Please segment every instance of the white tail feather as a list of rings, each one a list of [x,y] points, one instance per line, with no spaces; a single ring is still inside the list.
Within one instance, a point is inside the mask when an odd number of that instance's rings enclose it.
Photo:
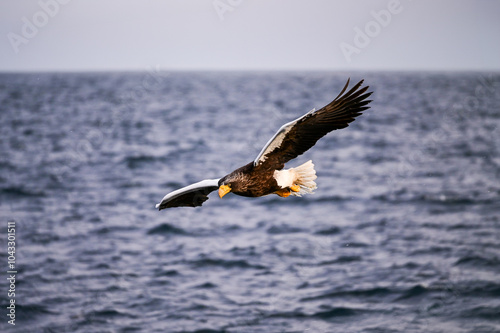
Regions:
[[[311,194],[317,187],[316,183],[313,181],[317,178],[315,168],[314,170],[314,165],[311,160],[310,160],[305,163],[297,167],[289,169],[295,174],[294,184],[299,185],[301,189],[299,192],[291,192],[292,195],[297,196],[301,196],[305,194]]]

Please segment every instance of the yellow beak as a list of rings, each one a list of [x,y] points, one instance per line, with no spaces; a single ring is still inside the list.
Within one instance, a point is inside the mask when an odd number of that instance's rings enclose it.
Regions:
[[[229,185],[221,185],[219,188],[218,193],[220,198],[221,198],[225,195],[231,191],[231,189]]]

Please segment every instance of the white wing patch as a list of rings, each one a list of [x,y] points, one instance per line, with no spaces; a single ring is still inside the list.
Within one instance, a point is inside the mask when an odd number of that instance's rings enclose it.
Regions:
[[[190,185],[174,191],[169,193],[168,194],[164,196],[160,203],[156,204],[155,208],[157,208],[165,201],[169,201],[181,195],[198,190],[209,187],[218,187],[218,185],[219,179],[208,179]]]
[[[281,146],[282,143],[287,133],[288,133],[292,126],[286,126],[289,125],[294,125],[290,123],[288,123],[280,128],[280,129],[266,144],[257,157],[254,161],[254,165],[256,165],[263,162],[267,159],[266,155],[271,152],[275,149]]]
[[[266,144],[258,155],[254,162],[254,166],[264,162],[267,158],[266,155],[270,153],[275,149],[281,146],[282,143],[287,134],[299,120],[315,112],[316,110],[315,108],[310,111],[304,115],[291,122],[284,124],[270,140]]]

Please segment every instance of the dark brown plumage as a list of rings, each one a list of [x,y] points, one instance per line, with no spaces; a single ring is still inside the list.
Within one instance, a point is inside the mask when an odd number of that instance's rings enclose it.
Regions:
[[[242,196],[251,197],[258,197],[274,193],[280,189],[276,181],[273,177],[274,171],[277,169],[272,165],[267,163],[255,166],[253,161],[246,165],[237,169],[219,180],[219,186],[225,184],[231,184],[231,192]]]
[[[360,88],[363,82],[363,79],[344,95],[342,95],[349,86],[349,79],[343,89],[335,99],[327,105],[317,111],[307,114],[299,119],[290,130],[287,134],[280,147],[265,155],[266,159],[264,163],[270,163],[276,168],[283,168],[285,163],[294,158],[302,154],[315,145],[317,141],[331,131],[344,128],[365,110],[369,109],[368,105],[372,100],[366,100],[372,93],[365,93],[369,87]]]
[[[200,206],[208,199],[208,194],[218,188],[220,197],[229,192],[248,197],[258,197],[274,193],[285,197],[291,194],[299,196],[306,193],[310,193],[317,187],[313,180],[316,178],[313,164],[309,161],[301,166],[287,170],[283,170],[285,163],[307,151],[322,137],[334,130],[344,128],[365,110],[369,109],[368,105],[371,101],[366,99],[372,94],[367,92],[368,86],[361,88],[363,81],[361,81],[348,91],[349,79],[341,92],[331,103],[316,111],[311,111],[296,120],[282,126],[275,135],[266,145],[255,160],[244,166],[219,179],[206,180],[167,194],[157,206],[160,210],[165,208],[185,206],[193,207]]]

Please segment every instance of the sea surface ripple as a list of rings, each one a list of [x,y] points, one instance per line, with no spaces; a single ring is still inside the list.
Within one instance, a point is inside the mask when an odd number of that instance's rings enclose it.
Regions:
[[[16,327],[7,324],[7,273],[2,273],[0,331],[33,332],[310,332],[500,332],[500,75],[488,73],[391,73],[277,72],[247,73],[147,72],[143,73],[41,73],[0,75],[0,192],[2,267],[7,267],[6,236],[7,221],[16,221],[17,257]],[[288,164],[294,167],[312,158],[318,174],[316,193],[299,198],[246,198],[229,195],[220,200],[215,192],[202,208],[179,208],[159,212],[153,207],[167,192],[206,178],[218,178],[251,161],[280,126],[314,108],[320,108],[334,98],[350,75],[353,82],[364,77],[374,93],[372,107],[347,128],[329,134],[307,153]]]

